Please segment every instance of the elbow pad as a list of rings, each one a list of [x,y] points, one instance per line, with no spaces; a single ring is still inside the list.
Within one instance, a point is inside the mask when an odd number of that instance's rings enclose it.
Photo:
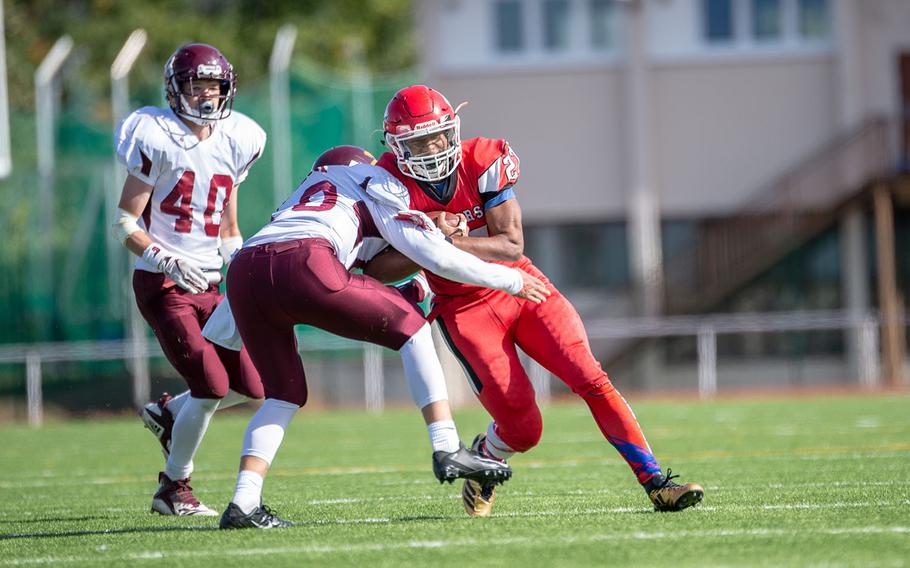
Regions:
[[[219,252],[223,259],[225,264],[229,263],[232,259],[233,255],[243,246],[243,237],[238,235],[222,239],[219,248]]]
[[[133,215],[126,211],[118,208],[118,217],[112,227],[113,233],[116,239],[122,244],[125,242],[132,233],[142,230],[138,223],[138,217]]]

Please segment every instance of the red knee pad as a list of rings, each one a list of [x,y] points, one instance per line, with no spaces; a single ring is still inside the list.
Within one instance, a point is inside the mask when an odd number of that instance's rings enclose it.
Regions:
[[[539,443],[543,430],[543,425],[542,418],[538,410],[525,416],[518,420],[513,420],[507,425],[497,420],[496,427],[496,433],[514,452],[525,452],[533,448]]]

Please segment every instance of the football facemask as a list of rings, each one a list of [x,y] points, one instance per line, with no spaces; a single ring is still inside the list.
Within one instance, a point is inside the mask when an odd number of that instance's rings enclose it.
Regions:
[[[444,179],[453,173],[461,162],[460,118],[456,115],[448,121],[445,116],[438,124],[396,135],[386,132],[386,143],[395,155],[399,169],[405,174],[415,179],[427,182],[434,182]]]

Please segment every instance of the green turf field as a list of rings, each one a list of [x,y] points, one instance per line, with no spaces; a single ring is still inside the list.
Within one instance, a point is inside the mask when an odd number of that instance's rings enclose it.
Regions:
[[[437,485],[430,471],[429,445],[417,411],[394,410],[377,417],[360,412],[301,412],[289,432],[265,489],[266,504],[301,526],[274,532],[217,531],[217,518],[165,518],[147,513],[161,459],[154,440],[135,418],[53,423],[40,430],[7,426],[0,428],[0,565],[129,565],[238,566],[358,565],[519,566],[910,566],[910,397],[845,397],[713,402],[632,402],[661,464],[706,487],[704,505],[679,513],[654,513],[626,466],[603,440],[583,405],[557,405],[545,410],[545,435],[537,450],[513,460],[514,479],[500,489],[492,519],[468,519],[462,511],[458,485]],[[248,412],[217,415],[197,459],[194,486],[200,499],[221,511],[231,495],[239,445]],[[481,411],[459,413],[460,434],[467,440],[486,425]]]

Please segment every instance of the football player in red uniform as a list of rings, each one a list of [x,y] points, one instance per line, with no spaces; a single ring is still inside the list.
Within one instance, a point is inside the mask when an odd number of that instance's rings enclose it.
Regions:
[[[678,511],[702,501],[704,489],[695,483],[678,484],[662,472],[633,413],[592,354],[583,324],[575,309],[523,253],[522,215],[513,189],[519,178],[519,158],[505,140],[484,138],[460,140],[460,118],[443,94],[421,84],[401,89],[387,105],[384,121],[385,141],[390,150],[377,163],[398,178],[408,188],[411,209],[431,213],[442,211],[465,216],[471,234],[461,236],[443,214],[437,222],[457,247],[484,259],[519,268],[546,282],[551,294],[548,301],[537,305],[499,291],[458,283],[429,273],[427,277],[435,296],[431,318],[435,317],[448,344],[461,363],[475,393],[493,419],[487,431],[476,437],[473,448],[502,460],[535,447],[542,435],[542,419],[531,383],[520,363],[517,346],[565,383],[587,403],[604,437],[625,459],[657,510]],[[492,509],[495,485],[466,481],[463,490],[464,507],[470,516],[488,516]],[[418,268],[395,253],[379,255],[365,270],[386,282]]]

